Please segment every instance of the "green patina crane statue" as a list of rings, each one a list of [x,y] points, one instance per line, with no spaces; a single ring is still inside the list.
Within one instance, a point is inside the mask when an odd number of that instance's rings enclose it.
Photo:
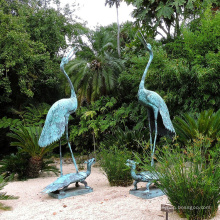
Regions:
[[[65,131],[66,131],[66,137],[67,141],[72,157],[77,173],[78,173],[78,170],[76,162],[69,142],[68,135],[68,121],[70,114],[71,114],[76,111],[77,107],[77,99],[75,91],[72,83],[66,72],[65,73],[64,65],[68,63],[71,58],[75,53],[77,51],[74,47],[68,55],[61,60],[60,68],[62,72],[63,72],[69,83],[71,91],[71,96],[72,97],[59,100],[53,104],[51,108],[50,108],[46,117],[46,120],[38,143],[40,147],[45,147],[58,140],[60,140]],[[63,176],[62,167],[62,161],[61,140],[60,143],[60,166],[61,176]]]
[[[148,113],[149,126],[150,136],[151,161],[151,166],[155,165],[154,164],[154,156],[156,144],[157,135],[166,136],[164,135],[171,137],[175,136],[175,130],[172,124],[167,106],[161,96],[156,93],[156,92],[145,89],[144,84],[147,72],[153,58],[153,54],[152,49],[150,44],[146,42],[142,34],[141,35],[142,37],[150,54],[150,57],[147,65],[144,72],[139,86],[138,97],[139,102],[143,105],[147,107]],[[155,131],[154,142],[152,146],[152,143],[152,131]]]

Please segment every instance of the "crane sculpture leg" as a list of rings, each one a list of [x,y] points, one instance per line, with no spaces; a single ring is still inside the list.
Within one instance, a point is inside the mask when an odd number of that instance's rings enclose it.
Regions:
[[[77,174],[78,172],[78,168],[73,154],[71,146],[69,142],[68,133],[68,124],[67,122],[66,124],[66,139],[71,153],[72,159],[76,169]],[[68,118],[66,118],[66,120],[68,123]]]
[[[148,108],[148,121],[149,125],[150,139],[150,143],[151,157],[151,166],[153,166],[152,163],[152,152],[153,148],[152,141],[152,135],[151,122],[150,115],[150,111]]]
[[[151,166],[155,165],[154,164],[154,155],[156,146],[157,134],[157,123],[158,113],[158,109],[153,107],[152,107],[153,109],[155,129],[153,130],[155,131],[154,138],[154,142],[152,142],[152,133],[151,124],[150,111],[148,108],[148,118],[149,124],[150,138],[150,142],[151,158]]]
[[[61,143],[61,139],[60,141],[60,170],[61,176],[63,176],[62,165],[62,154]]]
[[[157,124],[158,110],[157,108],[154,109],[154,113],[155,127],[155,133],[154,142],[153,149],[151,155],[151,166],[155,165],[154,164],[154,156],[156,144],[157,134]]]

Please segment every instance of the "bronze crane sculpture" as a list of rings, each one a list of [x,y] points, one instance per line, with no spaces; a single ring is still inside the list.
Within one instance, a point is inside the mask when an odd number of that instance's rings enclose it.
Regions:
[[[69,142],[68,135],[68,121],[70,114],[71,114],[76,111],[77,107],[77,99],[75,91],[72,83],[66,72],[65,73],[64,65],[68,63],[71,58],[75,53],[77,51],[74,47],[68,55],[61,60],[60,68],[62,72],[63,72],[69,83],[71,91],[71,96],[70,98],[66,98],[59,100],[53,104],[51,108],[50,108],[46,117],[46,120],[38,143],[40,147],[45,147],[58,140],[60,140],[65,131],[66,131],[66,137],[67,141],[72,157],[77,173],[78,173],[78,170],[76,162]],[[62,167],[62,161],[61,140],[60,143],[60,164],[61,176],[63,176]]]
[[[149,128],[150,134],[150,139],[151,161],[151,166],[155,165],[154,164],[154,156],[156,144],[157,135],[166,136],[164,135],[171,137],[175,136],[175,130],[172,124],[167,106],[161,96],[156,93],[156,92],[148,90],[144,87],[144,84],[148,69],[151,63],[153,58],[153,54],[152,49],[150,44],[146,42],[142,34],[141,35],[142,37],[150,54],[150,56],[149,60],[142,77],[141,81],[139,85],[138,95],[138,99],[141,104],[147,107],[148,113]],[[152,131],[155,131],[154,142],[152,146],[152,143]]]

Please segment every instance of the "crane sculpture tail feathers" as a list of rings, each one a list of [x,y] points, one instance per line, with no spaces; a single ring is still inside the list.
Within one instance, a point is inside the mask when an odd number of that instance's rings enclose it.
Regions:
[[[163,136],[167,136],[171,138],[173,138],[175,135],[176,134],[172,124],[169,120],[166,120],[167,116],[160,116],[165,114],[160,112],[159,112],[157,122],[157,129],[158,135]],[[154,131],[155,131],[155,121],[154,114],[152,109],[148,109],[148,114],[149,114],[151,130]],[[168,116],[169,118],[169,115]]]

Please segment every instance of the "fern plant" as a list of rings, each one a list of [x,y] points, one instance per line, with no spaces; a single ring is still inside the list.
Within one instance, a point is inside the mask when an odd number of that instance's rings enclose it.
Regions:
[[[122,146],[129,148],[134,148],[138,149],[139,147],[139,141],[143,139],[147,139],[146,134],[147,136],[147,132],[143,131],[143,129],[138,131],[133,129],[131,131],[126,125],[123,129],[118,126],[118,127],[113,130],[112,128],[112,133],[110,134],[105,137],[103,142],[105,145],[106,146],[110,146],[114,144],[115,145],[119,147]]]
[[[7,200],[14,199],[18,199],[18,197],[13,196],[9,195],[5,195],[7,194],[3,192],[0,192],[0,196],[0,200]],[[3,176],[0,175],[0,191],[7,185],[7,183],[4,179]],[[6,206],[2,203],[0,203],[0,209],[5,210],[10,210],[11,208],[12,207]]]
[[[1,119],[0,120],[0,129],[3,128],[13,127],[20,126],[22,123],[23,122],[19,119],[15,119],[4,117]]]
[[[12,110],[13,113],[19,116],[22,120],[22,124],[23,124],[28,127],[33,126],[37,126],[43,124],[45,120],[47,114],[50,107],[49,105],[45,103],[41,103],[41,104],[37,106],[30,104],[29,106],[25,107],[25,109],[24,111],[20,111],[13,109]]]
[[[24,108],[27,110],[23,111],[18,111],[14,109],[12,109],[12,113],[19,116],[22,119],[14,118],[10,118],[4,117],[0,119],[0,128],[13,128],[21,126],[22,124],[28,126],[33,126],[33,125],[37,126],[43,124],[45,120],[46,116],[50,106],[48,104],[44,103],[41,104],[36,107],[34,105],[30,104],[31,105]]]
[[[210,138],[214,141],[214,145],[216,143],[217,139],[220,135],[220,110],[219,110],[215,113],[211,110],[206,110],[195,116],[191,115],[193,114],[187,113],[183,114],[182,117],[175,117],[174,124],[175,129],[180,141],[185,144],[187,144],[187,142],[197,138],[200,135],[206,136]]]
[[[24,124],[28,126],[35,125],[35,126],[43,124],[45,121],[46,116],[48,112],[50,106],[44,103],[36,107],[33,105],[29,105],[31,106],[26,107],[26,110],[23,115]]]

